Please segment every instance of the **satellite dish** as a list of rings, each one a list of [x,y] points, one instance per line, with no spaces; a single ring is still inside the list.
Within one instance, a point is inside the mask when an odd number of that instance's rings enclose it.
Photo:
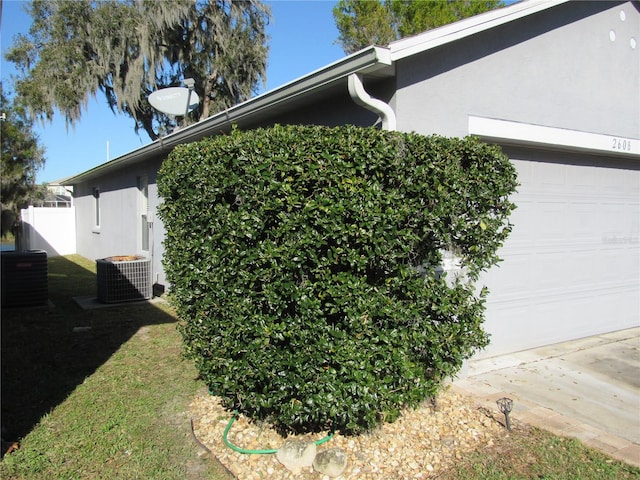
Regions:
[[[187,113],[196,109],[199,104],[199,97],[196,92],[188,88],[182,87],[168,87],[154,92],[149,95],[148,100],[152,107],[168,115],[179,116],[183,116]]]

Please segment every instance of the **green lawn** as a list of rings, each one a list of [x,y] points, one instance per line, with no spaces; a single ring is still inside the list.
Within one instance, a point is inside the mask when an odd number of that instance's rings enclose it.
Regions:
[[[474,452],[457,463],[453,469],[438,478],[438,480],[521,480],[534,479],[557,480],[628,480],[640,478],[640,469],[612,459],[601,452],[586,447],[577,439],[559,437],[541,429],[522,426],[502,438],[491,448]]]
[[[213,456],[198,456],[199,450],[191,435],[188,405],[195,393],[204,387],[196,378],[195,368],[181,357],[181,348],[174,315],[166,305],[130,305],[83,312],[73,301],[72,296],[95,295],[95,263],[75,255],[49,259],[49,296],[55,308],[2,310],[2,419],[4,440],[21,440],[20,448],[0,461],[0,479],[116,479],[191,480],[232,478]],[[536,429],[516,430],[492,448],[475,452],[438,479],[640,479],[640,470],[613,460],[573,440],[560,438]],[[75,331],[75,327],[92,327]]]
[[[73,296],[95,294],[95,263],[78,256],[49,258],[49,296],[55,307],[51,309],[5,309],[2,313],[2,418],[5,440],[21,440],[20,449],[6,456],[0,464],[0,479],[94,479],[231,479],[213,458],[198,456],[198,447],[191,436],[188,403],[201,385],[196,379],[196,372],[190,363],[181,359],[181,342],[171,310],[163,305],[132,305],[83,312],[72,300]],[[88,330],[73,331],[77,327],[92,327]]]

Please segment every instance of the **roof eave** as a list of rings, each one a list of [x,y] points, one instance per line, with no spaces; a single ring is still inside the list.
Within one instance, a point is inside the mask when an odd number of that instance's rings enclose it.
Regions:
[[[396,61],[463,38],[530,15],[566,3],[571,0],[526,0],[517,3],[458,21],[417,35],[392,42],[389,46],[391,61]]]
[[[169,152],[177,145],[198,140],[206,136],[228,130],[234,125],[270,110],[297,97],[311,93],[357,72],[374,76],[385,76],[392,75],[392,63],[389,49],[375,46],[371,46],[324,67],[267,92],[177,131],[115,159],[73,176],[64,179],[59,182],[64,185],[74,185],[91,179],[99,175],[126,165],[133,165]]]

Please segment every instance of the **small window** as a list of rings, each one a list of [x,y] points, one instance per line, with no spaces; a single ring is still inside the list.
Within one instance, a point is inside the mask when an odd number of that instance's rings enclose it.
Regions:
[[[96,229],[100,227],[100,189],[96,187],[93,188],[94,216],[94,228],[97,228]]]
[[[150,226],[148,221],[149,217],[149,201],[148,176],[138,177],[138,187],[140,195],[140,213],[141,250],[147,252],[149,251],[149,230]]]

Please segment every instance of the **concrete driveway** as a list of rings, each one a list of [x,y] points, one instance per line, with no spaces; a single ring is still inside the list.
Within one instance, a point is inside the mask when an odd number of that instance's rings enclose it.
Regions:
[[[557,434],[576,437],[588,445],[601,450],[612,456],[640,467],[640,327],[501,356],[469,362],[453,386],[479,399],[494,410],[498,409],[495,400],[505,396],[514,399],[512,418],[547,429]]]

